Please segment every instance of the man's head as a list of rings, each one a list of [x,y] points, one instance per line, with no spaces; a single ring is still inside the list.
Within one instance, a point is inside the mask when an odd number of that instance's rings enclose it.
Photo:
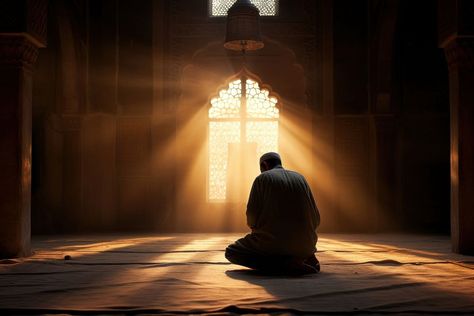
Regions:
[[[281,159],[279,154],[275,152],[268,152],[261,156],[260,161],[260,171],[262,172],[270,170],[276,167],[277,166],[281,166],[282,164]]]

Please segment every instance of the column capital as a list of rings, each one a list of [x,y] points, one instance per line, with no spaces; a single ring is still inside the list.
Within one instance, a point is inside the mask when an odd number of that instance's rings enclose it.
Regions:
[[[9,65],[18,67],[22,67],[31,68],[35,63],[37,59],[38,55],[38,46],[32,41],[25,36],[21,35],[0,34],[0,65]]]
[[[0,8],[0,36],[7,35],[18,35],[25,36],[37,46],[41,48],[46,46],[47,40],[47,14],[48,0],[15,0],[13,1],[1,1]]]
[[[459,37],[452,40],[444,46],[444,49],[447,60],[448,66],[450,70],[457,69],[470,70],[474,70],[474,37]]]

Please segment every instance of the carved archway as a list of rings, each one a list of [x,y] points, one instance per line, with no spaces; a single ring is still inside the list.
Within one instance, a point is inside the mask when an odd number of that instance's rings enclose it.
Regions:
[[[209,200],[208,176],[209,170],[209,111],[211,100],[223,89],[228,89],[229,83],[240,78],[242,74],[242,57],[238,54],[231,54],[224,49],[221,42],[213,42],[197,51],[188,64],[184,66],[179,76],[181,80],[179,86],[180,95],[177,101],[176,112],[177,133],[175,146],[176,178],[175,222],[177,229],[185,231],[242,231],[246,229],[245,218],[245,206],[240,202],[248,198],[248,190],[244,198],[234,197],[229,201],[214,203]],[[276,96],[279,111],[285,113],[278,118],[278,150],[284,159],[285,166],[297,171],[300,166],[311,166],[308,147],[311,130],[311,119],[306,104],[306,86],[303,68],[298,64],[292,51],[274,41],[267,40],[265,48],[258,54],[250,54],[246,55],[244,74],[257,83],[260,89],[269,91],[269,96]],[[258,173],[258,157],[251,161],[252,168]],[[251,178],[249,184],[253,183]],[[293,126],[297,122],[298,126]]]
[[[252,181],[258,173],[257,162],[259,156],[269,151],[278,151],[279,136],[279,123],[280,111],[278,106],[279,98],[272,92],[270,87],[263,85],[259,79],[244,68],[240,72],[227,81],[226,85],[220,89],[210,101],[210,107],[208,111],[208,148],[209,152],[207,185],[208,189],[207,197],[210,202],[245,202]]]

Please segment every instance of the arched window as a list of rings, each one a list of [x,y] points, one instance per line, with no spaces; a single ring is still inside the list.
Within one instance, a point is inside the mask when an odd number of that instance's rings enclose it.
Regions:
[[[278,0],[249,0],[260,10],[260,16],[274,16],[278,14]],[[226,16],[228,10],[237,0],[209,0],[209,7],[211,16]]]
[[[248,195],[248,186],[258,169],[258,157],[267,151],[278,151],[278,128],[279,110],[277,106],[278,101],[276,97],[271,95],[268,89],[262,89],[257,81],[243,74],[239,79],[230,82],[227,88],[220,91],[218,96],[211,99],[211,106],[208,113],[209,117],[209,162],[208,197],[210,201],[227,201],[242,198],[242,194]],[[240,185],[232,185],[233,181],[237,181]]]

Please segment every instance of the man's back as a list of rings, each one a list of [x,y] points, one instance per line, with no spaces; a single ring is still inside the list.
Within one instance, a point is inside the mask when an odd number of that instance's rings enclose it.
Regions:
[[[286,170],[281,167],[276,167],[260,174],[254,181],[247,206],[247,221],[253,232],[245,237],[246,246],[271,255],[288,255],[305,257],[314,253],[317,236],[315,230],[319,224],[320,218],[310,189],[304,177],[297,172]]]

